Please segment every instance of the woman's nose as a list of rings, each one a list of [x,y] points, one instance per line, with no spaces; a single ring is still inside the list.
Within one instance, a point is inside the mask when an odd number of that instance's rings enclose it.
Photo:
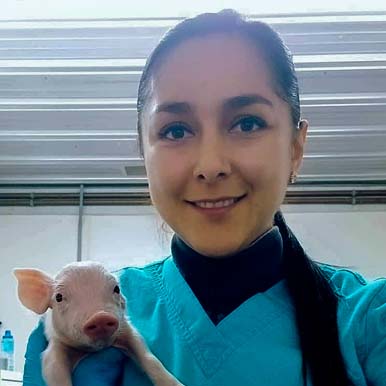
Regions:
[[[197,158],[196,165],[194,171],[194,176],[199,179],[204,180],[209,183],[214,182],[227,176],[231,173],[231,166],[228,159],[224,155],[224,150],[220,146],[213,144],[201,148],[197,154]]]
[[[215,173],[217,172],[202,172],[204,173],[199,173],[197,177],[202,180],[204,180],[209,183],[212,183],[219,179],[225,178],[227,174],[228,173],[221,172]]]

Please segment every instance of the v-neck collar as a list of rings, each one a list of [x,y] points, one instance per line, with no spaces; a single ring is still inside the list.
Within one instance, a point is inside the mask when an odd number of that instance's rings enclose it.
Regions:
[[[170,256],[164,262],[162,284],[161,288],[172,320],[179,332],[186,340],[200,366],[208,377],[216,372],[226,358],[252,335],[256,336],[265,334],[273,325],[274,320],[283,317],[283,313],[291,313],[291,307],[286,288],[285,279],[281,280],[265,292],[258,293],[247,300],[226,317],[216,326],[210,319],[197,299]]]
[[[173,237],[171,248],[173,259],[177,267],[206,312],[214,323],[218,324],[225,317],[249,298],[259,292],[264,292],[284,277],[283,262],[283,241],[278,227],[274,226],[256,239],[246,248],[231,256],[219,258],[207,257],[197,252],[188,245],[176,234]]]

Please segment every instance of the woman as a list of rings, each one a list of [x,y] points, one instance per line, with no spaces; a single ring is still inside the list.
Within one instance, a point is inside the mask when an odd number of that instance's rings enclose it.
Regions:
[[[143,335],[151,349],[172,373],[188,386],[267,385],[340,385],[386,385],[386,279],[368,283],[358,274],[344,269],[338,270],[311,260],[286,224],[280,210],[289,182],[294,182],[302,161],[308,123],[300,118],[299,91],[291,55],[279,36],[264,23],[245,20],[234,11],[223,11],[217,14],[205,14],[183,21],[167,34],[149,57],[140,82],[138,100],[138,130],[141,153],[144,157],[152,202],[164,220],[174,231],[171,256],[142,269],[126,268],[119,272],[122,291],[128,301],[131,320]],[[144,375],[116,349],[108,349],[84,359],[74,371],[74,385],[150,385]],[[25,385],[42,385],[39,354],[47,346],[39,326],[31,336],[26,354]]]

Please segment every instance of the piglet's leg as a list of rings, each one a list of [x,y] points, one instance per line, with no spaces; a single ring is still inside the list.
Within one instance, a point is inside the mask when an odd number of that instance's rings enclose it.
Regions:
[[[72,386],[71,377],[71,366],[69,358],[67,354],[67,350],[61,343],[56,341],[57,340],[52,339],[43,354],[43,375],[48,386]]]
[[[156,386],[183,386],[173,375],[169,373],[160,361],[148,349],[144,341],[140,335],[132,325],[127,324],[122,330],[114,345],[114,346],[122,349],[132,358],[136,361]]]
[[[71,377],[72,370],[82,357],[86,355],[86,354],[63,344],[55,339],[51,339],[47,348],[43,354],[43,375],[48,386],[72,386]]]

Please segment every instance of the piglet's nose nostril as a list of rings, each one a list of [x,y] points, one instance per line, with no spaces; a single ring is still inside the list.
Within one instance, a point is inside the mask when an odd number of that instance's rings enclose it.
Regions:
[[[93,339],[105,339],[110,337],[117,329],[119,324],[117,318],[113,315],[106,312],[99,312],[92,316],[85,324],[83,328],[84,333],[88,336]]]

